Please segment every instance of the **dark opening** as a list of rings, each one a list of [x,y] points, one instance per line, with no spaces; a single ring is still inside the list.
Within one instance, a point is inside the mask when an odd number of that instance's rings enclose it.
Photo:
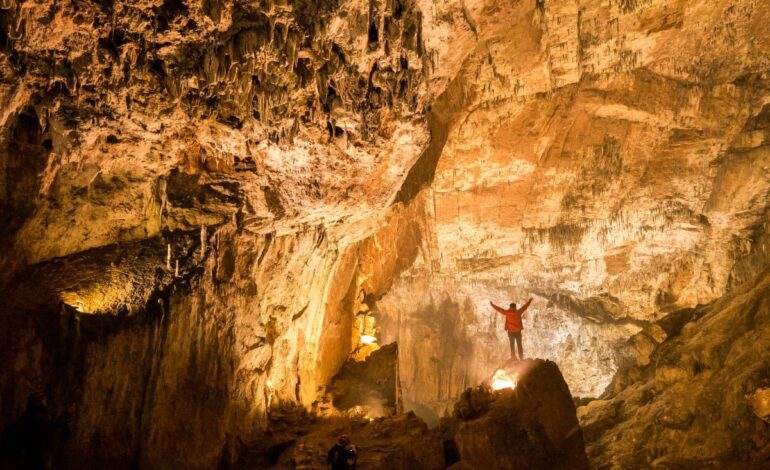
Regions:
[[[445,464],[448,467],[460,461],[459,451],[455,442],[453,439],[443,440],[443,450],[444,454]]]
[[[16,121],[13,132],[13,137],[16,142],[22,144],[28,144],[35,145],[39,143],[41,138],[42,130],[39,124],[37,115],[34,109],[30,107],[27,107],[18,115]]]
[[[400,19],[404,10],[404,6],[402,4],[400,0],[396,0],[394,6],[392,15],[394,19]]]
[[[283,452],[289,448],[294,442],[286,442],[284,443],[280,443],[273,446],[267,451],[266,457],[268,465],[272,466],[277,464]]]
[[[370,46],[375,45],[379,42],[379,32],[376,24],[371,22],[369,27],[368,34],[368,42]]]

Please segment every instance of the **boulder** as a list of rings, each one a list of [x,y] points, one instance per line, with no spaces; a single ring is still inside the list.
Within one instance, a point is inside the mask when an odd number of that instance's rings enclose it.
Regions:
[[[575,407],[568,387],[555,363],[543,360],[524,360],[513,366],[520,379],[514,388],[492,391],[486,387],[478,387],[465,392],[455,408],[457,418],[461,420],[454,438],[462,464],[469,468],[484,469],[579,469],[590,468],[584,448],[582,431],[577,420]]]

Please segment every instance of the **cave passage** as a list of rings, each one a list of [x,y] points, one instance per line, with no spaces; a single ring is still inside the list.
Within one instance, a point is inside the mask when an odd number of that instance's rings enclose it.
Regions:
[[[770,3],[753,0],[461,0],[200,0],[62,2],[52,0],[2,0],[0,9],[0,469],[503,469],[770,468],[770,16]]]

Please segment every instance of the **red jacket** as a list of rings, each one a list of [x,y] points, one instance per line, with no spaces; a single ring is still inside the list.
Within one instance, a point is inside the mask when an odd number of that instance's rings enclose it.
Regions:
[[[491,304],[494,309],[501,314],[505,315],[506,319],[505,326],[505,330],[516,333],[523,331],[522,315],[528,308],[531,303],[532,299],[531,299],[519,309],[507,309],[497,306],[492,303]]]

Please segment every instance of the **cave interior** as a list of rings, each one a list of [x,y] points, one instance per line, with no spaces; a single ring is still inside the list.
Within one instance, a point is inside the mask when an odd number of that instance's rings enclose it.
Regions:
[[[0,332],[0,467],[11,469],[350,469],[354,460],[358,469],[609,469],[770,468],[770,63],[770,2],[752,0],[1,0],[0,5]],[[525,358],[512,359],[511,312],[528,301],[520,334]]]

